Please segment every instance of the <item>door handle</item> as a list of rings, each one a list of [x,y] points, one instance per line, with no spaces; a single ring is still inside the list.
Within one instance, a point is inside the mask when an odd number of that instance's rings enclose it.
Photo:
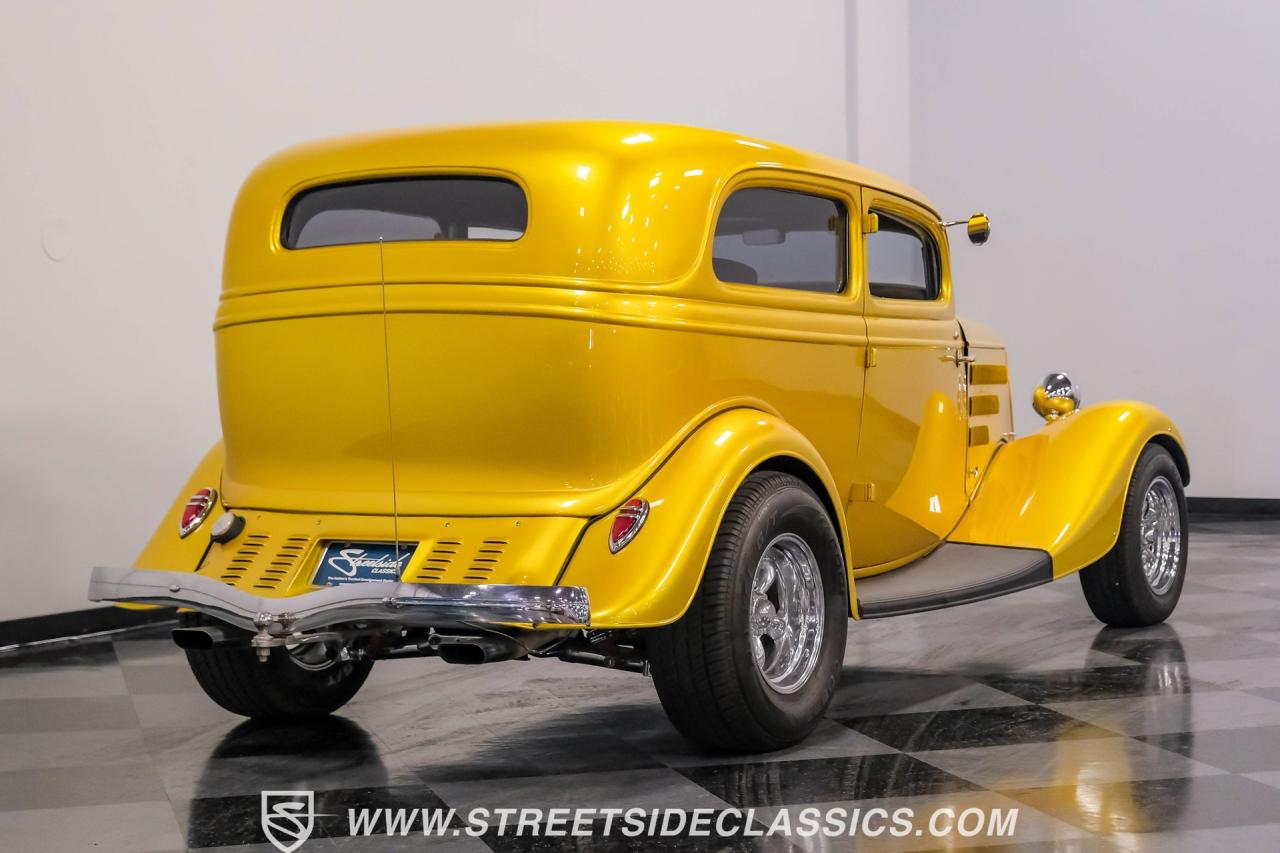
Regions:
[[[977,360],[975,356],[963,355],[958,349],[952,358],[956,365],[960,365],[973,363]]]

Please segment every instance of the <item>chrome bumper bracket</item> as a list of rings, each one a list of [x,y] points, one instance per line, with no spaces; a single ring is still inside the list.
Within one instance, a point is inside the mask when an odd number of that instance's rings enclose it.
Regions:
[[[581,587],[483,584],[418,584],[384,581],[328,587],[290,597],[268,598],[237,589],[210,577],[189,573],[97,567],[92,570],[88,599],[95,601],[183,607],[196,610],[262,636],[281,637],[349,622],[386,622],[404,626],[441,628],[483,625],[549,625],[589,627],[590,607],[587,591]]]

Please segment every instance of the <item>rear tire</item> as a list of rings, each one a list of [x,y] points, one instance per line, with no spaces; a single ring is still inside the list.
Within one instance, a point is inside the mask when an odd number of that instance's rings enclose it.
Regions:
[[[1107,555],[1079,573],[1085,597],[1094,615],[1102,622],[1115,627],[1137,627],[1155,625],[1167,619],[1175,609],[1185,579],[1188,535],[1186,500],[1179,471],[1168,450],[1151,443],[1144,449],[1135,467],[1126,497],[1119,534],[1116,543]]]
[[[303,647],[294,652],[282,647],[273,648],[267,662],[260,661],[255,650],[247,647],[248,633],[245,646],[186,651],[188,662],[197,681],[210,698],[228,711],[262,721],[287,722],[321,718],[344,706],[363,685],[373,665],[372,661],[357,662],[325,657],[323,650]],[[197,614],[181,614],[180,624],[185,626],[221,624]]]
[[[676,728],[689,739],[707,748],[745,752],[771,751],[798,743],[816,727],[834,694],[842,667],[849,610],[842,550],[825,507],[802,481],[788,474],[765,471],[750,475],[730,502],[720,526],[698,591],[686,614],[677,623],[650,631],[647,644],[654,682],[663,707]]]

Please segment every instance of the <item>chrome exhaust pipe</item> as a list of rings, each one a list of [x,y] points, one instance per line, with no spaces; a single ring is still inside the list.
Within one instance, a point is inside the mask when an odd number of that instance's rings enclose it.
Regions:
[[[437,653],[441,659],[450,664],[473,665],[503,661],[526,657],[528,652],[525,647],[511,638],[497,635],[487,636],[463,636],[432,634],[426,644]]]
[[[185,650],[210,650],[216,648],[239,646],[249,647],[248,638],[242,634],[233,634],[217,626],[176,627],[171,633],[172,638],[176,645]]]

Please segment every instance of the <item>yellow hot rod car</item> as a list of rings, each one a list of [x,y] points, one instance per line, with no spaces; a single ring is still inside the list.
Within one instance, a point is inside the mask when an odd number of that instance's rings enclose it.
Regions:
[[[802,740],[828,707],[840,673],[849,618],[883,618],[987,599],[1079,572],[1092,611],[1111,625],[1152,625],[1173,611],[1185,576],[1187,455],[1174,424],[1151,405],[1121,400],[1083,407],[1071,380],[1056,374],[1033,393],[1041,428],[1015,437],[1005,347],[990,328],[956,317],[946,226],[965,223],[972,242],[987,241],[986,217],[950,224],[916,190],[852,164],[725,132],[615,122],[564,122],[378,133],[300,146],[265,161],[245,182],[231,214],[215,339],[223,440],[202,460],[133,568],[95,568],[91,600],[183,608],[174,637],[210,698],[234,712],[266,719],[299,719],[332,712],[354,696],[376,660],[429,654],[464,665],[542,656],[649,673],[676,728],[707,747],[766,751]]]

